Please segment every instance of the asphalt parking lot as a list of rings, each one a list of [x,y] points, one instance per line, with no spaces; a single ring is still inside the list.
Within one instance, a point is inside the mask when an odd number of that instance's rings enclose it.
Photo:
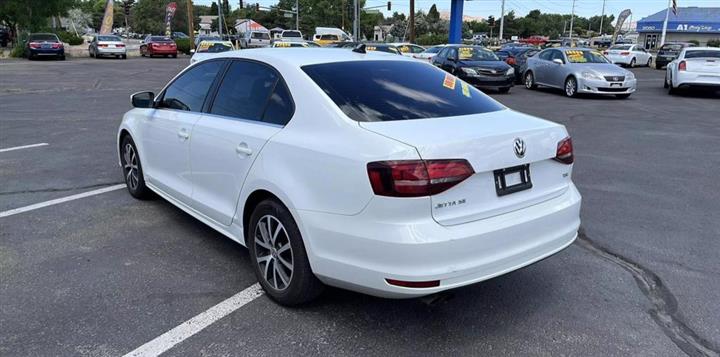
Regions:
[[[567,125],[576,149],[574,180],[583,196],[581,239],[561,253],[524,269],[443,295],[440,299],[386,300],[329,288],[318,302],[299,308],[285,308],[260,295],[194,335],[175,342],[165,355],[457,355],[712,356],[720,355],[720,199],[720,92],[692,92],[670,97],[662,87],[664,72],[642,67],[633,70],[639,80],[639,91],[627,100],[608,98],[565,98],[559,91],[513,88],[510,94],[490,94],[508,107]],[[123,182],[115,151],[116,131],[123,113],[130,109],[129,94],[142,90],[157,90],[190,62],[186,58],[159,59],[38,61],[6,60],[0,62],[0,349],[0,356],[63,355],[114,356],[128,353],[256,283],[246,250],[163,200],[138,201],[114,186]],[[108,192],[5,216],[10,210],[104,188]],[[48,144],[8,151],[4,149],[36,144]]]

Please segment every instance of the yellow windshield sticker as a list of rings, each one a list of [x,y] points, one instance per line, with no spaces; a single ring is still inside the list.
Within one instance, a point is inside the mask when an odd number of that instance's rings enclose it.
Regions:
[[[461,82],[461,87],[463,95],[469,98],[471,98],[470,89],[469,91],[469,86],[467,83],[463,82]]]
[[[565,52],[570,62],[575,63],[583,63],[587,62],[587,60],[584,55],[584,51],[574,50],[566,50]]]
[[[473,57],[473,48],[469,47],[460,47],[459,50],[459,58],[460,60],[464,60],[469,59]]]
[[[409,53],[410,51],[410,50],[409,46],[400,46],[399,48],[400,52],[405,53]]]
[[[376,47],[372,46],[366,46],[366,51],[376,51],[377,49]]]
[[[277,42],[276,44],[275,42],[275,47],[291,47],[291,44],[286,42]]]
[[[456,82],[456,77],[452,76],[454,75],[446,74],[443,82],[443,86],[449,89],[454,90]]]

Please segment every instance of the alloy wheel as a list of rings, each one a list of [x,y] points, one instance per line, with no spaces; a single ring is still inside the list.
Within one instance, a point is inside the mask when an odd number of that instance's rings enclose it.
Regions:
[[[271,215],[266,215],[261,217],[256,225],[254,234],[255,254],[257,263],[262,277],[268,285],[278,291],[282,291],[288,288],[293,278],[294,262],[294,258],[289,236],[287,231],[281,222],[275,217]]]
[[[533,86],[533,81],[534,81],[532,73],[528,73],[525,77],[525,85],[527,89],[531,89]]]
[[[137,190],[139,182],[138,175],[138,160],[137,155],[134,148],[131,143],[127,143],[124,148],[123,157],[124,161],[123,166],[125,173],[125,179],[127,184],[131,190]]]
[[[571,97],[575,95],[576,88],[576,84],[574,79],[573,78],[569,78],[566,82],[565,89],[566,95],[569,97]]]

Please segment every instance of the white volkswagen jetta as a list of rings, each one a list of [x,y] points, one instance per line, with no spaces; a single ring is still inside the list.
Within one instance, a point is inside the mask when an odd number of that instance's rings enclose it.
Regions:
[[[421,296],[482,281],[521,268],[560,251],[576,239],[581,197],[571,180],[574,147],[564,126],[509,110],[481,92],[433,66],[401,56],[328,49],[262,50],[227,52],[187,67],[157,94],[142,92],[132,95],[133,109],[124,115],[118,134],[119,158],[130,194],[143,199],[152,191],[232,239],[248,247],[257,278],[268,294],[281,304],[298,304],[315,298],[326,284],[379,296],[397,298]]]

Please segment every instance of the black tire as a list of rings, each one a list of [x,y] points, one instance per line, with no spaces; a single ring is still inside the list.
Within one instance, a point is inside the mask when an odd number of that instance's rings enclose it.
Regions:
[[[95,58],[95,56],[92,50],[89,50],[89,55],[91,58]]]
[[[658,63],[656,59],[655,65],[655,69],[658,70],[662,70],[664,65],[665,64],[659,63]]]
[[[324,286],[317,278],[312,271],[309,263],[301,234],[288,209],[275,199],[268,199],[259,203],[255,208],[250,218],[246,233],[246,242],[250,252],[251,261],[257,278],[262,287],[271,298],[280,304],[290,306],[306,303],[316,298],[322,293]],[[259,262],[259,257],[264,259]]]
[[[666,73],[664,81],[664,88],[667,89],[669,88],[667,73]]]
[[[652,63],[652,57],[650,57],[649,59],[648,57],[647,67],[651,67]]]
[[[177,54],[173,54],[172,57],[173,58],[177,58]]]
[[[63,61],[66,60],[66,56],[65,55],[61,55],[59,58],[59,60]]]
[[[630,63],[629,66],[630,68],[634,68],[636,64],[636,60],[637,59],[633,58]]]
[[[676,94],[676,90],[673,86],[671,77],[668,77],[667,81],[666,81],[668,92],[669,95],[673,95]]]
[[[575,77],[571,76],[566,79],[564,88],[564,92],[567,97],[577,97],[577,81]]]
[[[509,92],[511,88],[509,87],[505,87],[507,88],[499,88],[498,91],[499,93],[504,94],[505,94]]]
[[[152,197],[152,192],[145,184],[142,166],[135,143],[129,135],[126,135],[122,140],[120,148],[120,157],[122,166],[123,176],[129,193],[134,197],[138,199],[147,199]]]
[[[122,57],[122,59],[127,59],[127,55],[125,54],[123,54]]]
[[[631,94],[627,94],[627,93],[625,94],[618,94],[617,93],[616,98],[621,99],[625,99],[629,98]]]
[[[524,79],[526,89],[536,89],[537,85],[534,79],[534,75],[531,71],[527,71],[525,74]]]

